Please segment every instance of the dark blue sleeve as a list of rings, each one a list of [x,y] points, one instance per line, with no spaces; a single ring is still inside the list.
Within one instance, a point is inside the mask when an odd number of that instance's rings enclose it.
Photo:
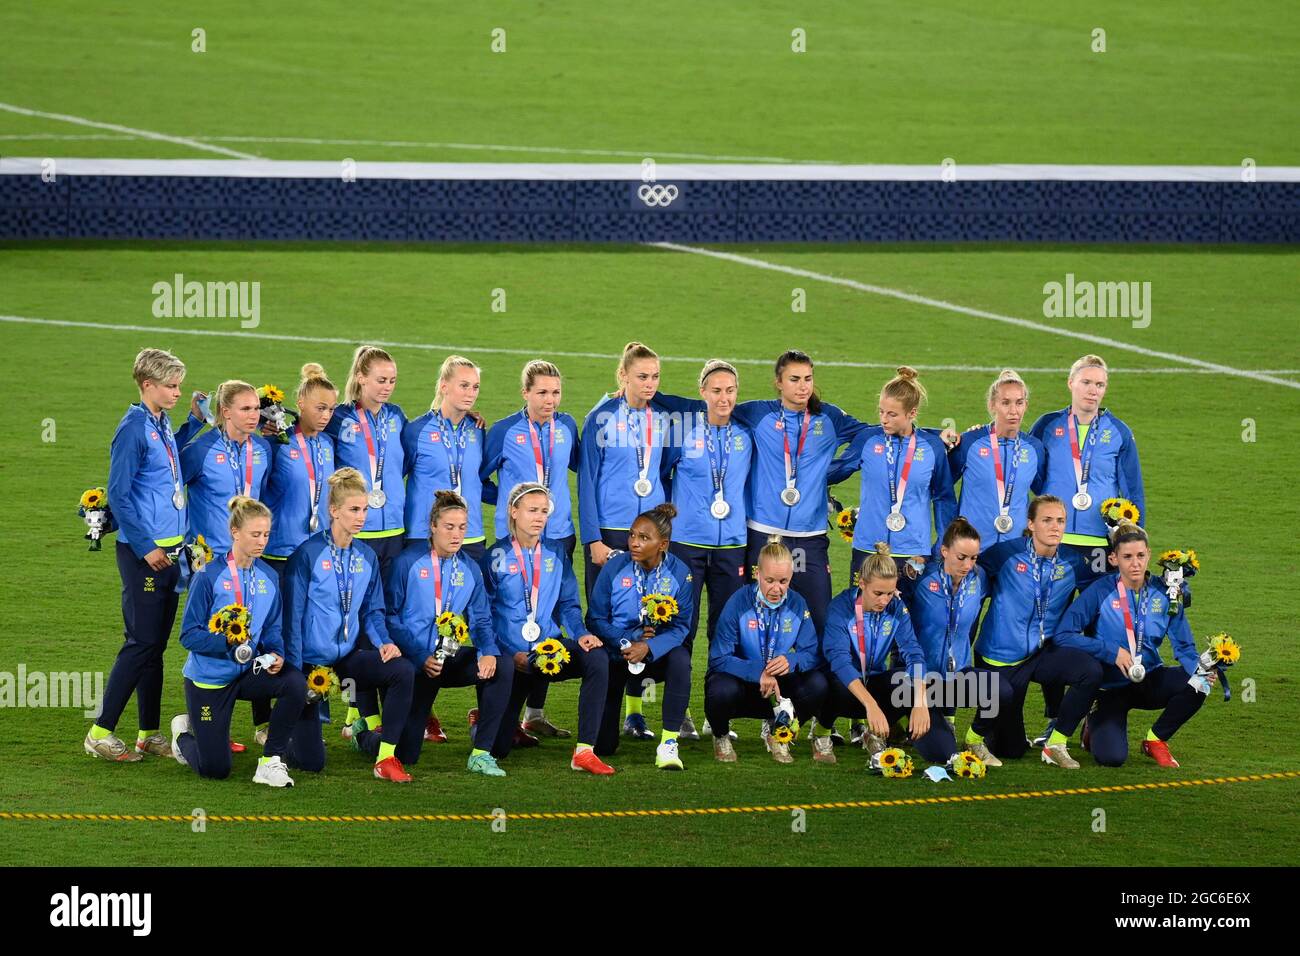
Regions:
[[[868,437],[868,432],[864,430],[855,435],[848,445],[831,461],[827,474],[827,484],[832,485],[842,482],[861,469],[862,454]]]
[[[584,545],[600,540],[600,533],[598,511],[597,484],[602,456],[602,451],[597,434],[600,430],[597,416],[601,414],[601,405],[586,417],[583,427],[583,440],[581,444],[581,465],[578,475],[580,540]]]
[[[274,452],[273,445],[263,438],[261,443],[264,457],[266,464],[258,483],[256,492],[253,496],[256,500],[264,501],[269,482],[274,466]]]
[[[144,442],[142,430],[132,425],[122,425],[117,431],[111,443],[109,477],[107,491],[109,505],[120,529],[125,532],[133,552],[141,559],[158,547],[153,538],[144,527],[131,495],[144,455]]]
[[[400,442],[403,452],[403,476],[408,479],[413,471],[420,435],[422,428],[416,427],[416,423],[408,423],[402,427],[400,434]]]
[[[746,682],[758,683],[763,670],[763,662],[759,660],[749,661],[736,656],[741,610],[744,606],[742,601],[729,600],[721,614],[716,627],[715,638],[709,649],[709,670],[730,674]]]
[[[957,515],[958,511],[952,475],[949,469],[946,448],[941,439],[931,436],[929,440],[935,459],[929,489],[940,539],[948,525]]]
[[[406,600],[406,585],[412,563],[423,555],[421,551],[412,549],[403,551],[390,565],[386,589],[387,600],[385,614],[388,634],[392,641],[397,644],[404,656],[412,657],[414,665],[419,666],[424,662],[413,660],[417,651],[414,637],[404,624],[404,612]]]
[[[372,553],[375,569],[368,583],[366,594],[361,607],[359,616],[366,635],[375,645],[394,643],[388,632],[385,619],[386,606],[382,582],[380,578],[378,557]]]
[[[323,432],[328,435],[334,442],[338,442],[342,422],[344,418],[343,410],[347,405],[340,405],[336,407]]]
[[[1012,539],[992,546],[984,550],[978,557],[978,565],[984,569],[986,575],[988,588],[990,595],[996,590],[1000,569],[1009,557],[1024,547],[1023,540]]]
[[[189,414],[178,430],[174,431],[173,435],[178,449],[182,449],[203,430],[207,423]]]
[[[576,577],[569,563],[557,553],[556,558],[562,569],[561,588],[560,595],[554,613],[554,618],[563,628],[571,640],[576,640],[587,633],[583,617]]]
[[[227,642],[225,638],[208,630],[208,624],[212,602],[212,583],[217,573],[213,564],[209,572],[192,576],[181,631],[181,643],[187,650],[204,655],[221,657],[227,653]]]
[[[694,607],[694,590],[689,578],[689,569],[683,563],[674,565],[672,573],[677,583],[676,596],[679,611],[670,624],[657,632],[656,636],[647,641],[651,652],[650,660],[658,660],[683,644],[686,638]]]
[[[1031,434],[1025,437],[1037,454],[1037,467],[1035,476],[1030,487],[1031,492],[1036,495],[1041,493],[1047,478],[1047,458],[1045,446],[1040,439]]]
[[[987,431],[987,426],[982,426],[978,430],[970,431],[960,434],[958,444],[946,453],[951,479],[954,484],[963,477],[969,450]]]
[[[262,649],[276,653],[283,657],[285,656],[285,646],[283,638],[283,615],[282,602],[278,587],[276,587],[273,597],[270,611],[263,625],[263,632],[260,638],[260,645]],[[275,583],[275,571],[266,567],[265,571]]]
[[[642,631],[641,627],[625,628],[618,627],[613,620],[611,595],[614,576],[612,569],[613,562],[607,562],[600,570],[588,603],[588,609],[585,621],[588,632],[600,638],[604,643],[611,657],[620,657],[618,645],[621,639],[636,640],[641,636]]]
[[[1086,590],[1075,598],[1067,608],[1052,638],[1053,644],[1082,651],[1092,656],[1103,664],[1115,664],[1114,656],[1103,642],[1095,637],[1095,627],[1101,604],[1109,595],[1109,579],[1097,580]]]
[[[1138,510],[1141,524],[1144,528],[1149,521],[1143,481],[1136,442],[1132,432],[1126,425],[1122,425],[1123,441],[1118,460],[1119,484],[1121,495],[1131,500]]]
[[[1168,627],[1167,633],[1176,659],[1189,676],[1195,673],[1198,665],[1199,657],[1191,630],[1186,618],[1185,609],[1179,606],[1177,614]]]
[[[190,443],[181,449],[179,466],[183,483],[188,485],[202,474],[204,459],[211,443],[208,435],[216,434],[215,430],[206,434],[201,438]]]
[[[801,618],[799,630],[796,636],[795,647],[795,652],[790,660],[791,672],[806,672],[816,669],[819,663],[819,637],[810,615],[805,608]]]
[[[925,665],[925,658],[916,635],[910,612],[904,603],[901,614],[896,615],[896,628],[894,634],[894,642],[902,655],[906,669],[911,674],[915,675],[917,667],[923,672]]]
[[[839,443],[852,442],[860,435],[871,426],[855,418],[834,405],[823,405],[824,413],[830,418]]]
[[[283,611],[284,615],[283,633],[286,647],[285,661],[295,668],[302,669],[302,651],[304,643],[312,561],[305,547],[300,547],[291,556],[283,579],[284,595]]]
[[[1031,428],[1029,433],[1041,443],[1045,446],[1045,437],[1049,422],[1055,413],[1048,412],[1044,414],[1037,419]]]
[[[486,656],[499,657],[500,651],[495,634],[484,576],[479,566],[471,562],[469,566],[469,572],[475,584],[467,611],[469,628],[480,657]]]
[[[668,412],[683,415],[707,409],[707,404],[699,399],[692,399],[662,392],[658,392],[652,400],[652,404],[656,405]],[[739,412],[741,405],[733,413]]]
[[[502,465],[504,458],[503,452],[505,435],[508,430],[511,419],[504,419],[495,423],[488,431],[485,440],[479,475],[482,486],[482,503],[497,505],[499,498],[499,490],[493,478]]]
[[[577,422],[570,416],[565,414],[558,417],[566,421],[570,428],[572,439],[569,463],[569,470],[576,474],[579,470],[582,442]]]
[[[828,612],[821,645],[821,654],[835,675],[846,688],[855,680],[861,680],[861,674],[858,666],[853,659],[851,645],[841,639],[841,634],[848,631],[848,618],[840,602],[832,602]]]

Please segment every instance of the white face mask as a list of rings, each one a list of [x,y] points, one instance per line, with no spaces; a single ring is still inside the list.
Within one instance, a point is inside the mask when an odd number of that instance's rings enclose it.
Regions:
[[[758,595],[763,604],[770,609],[777,609],[784,603],[785,595],[783,594],[780,600],[775,602],[769,601],[760,588]]]

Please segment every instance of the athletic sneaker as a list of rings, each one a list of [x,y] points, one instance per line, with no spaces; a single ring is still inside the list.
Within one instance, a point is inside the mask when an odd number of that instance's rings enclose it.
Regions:
[[[843,746],[846,742],[842,734],[832,726],[830,735],[829,736],[834,746]]]
[[[1002,761],[993,754],[988,748],[984,742],[972,745],[969,745],[965,748],[977,757],[988,767],[998,767],[1003,766]]]
[[[778,743],[770,737],[769,722],[764,721],[762,740],[766,748],[776,762],[784,764],[793,763],[793,758],[789,750],[789,743]]]
[[[374,778],[387,780],[398,783],[409,783],[412,779],[411,775],[405,772],[403,765],[395,756],[391,756],[376,763],[373,768]]]
[[[615,773],[615,769],[603,762],[594,752],[592,748],[585,748],[575,751],[571,760],[571,769],[578,771],[585,771],[597,775],[611,775]]]
[[[95,740],[88,733],[83,743],[83,748],[87,754],[100,757],[115,762],[135,762],[143,759],[142,755],[130,748],[114,734]]]
[[[138,754],[149,754],[164,757],[169,757],[173,756],[170,743],[166,737],[160,733],[155,733],[142,740],[136,740],[135,749]]]
[[[434,743],[446,743],[448,738],[441,727],[440,722],[436,715],[431,713],[426,723],[426,727],[424,737],[424,741]]]
[[[284,787],[294,787],[294,781],[289,775],[287,765],[283,763],[278,756],[271,756],[264,762],[259,760],[253,779],[253,782],[279,788]]]
[[[1041,759],[1045,763],[1055,765],[1067,769],[1079,769],[1080,764],[1072,758],[1068,752],[1066,743],[1044,746]]]
[[[230,752],[233,754],[244,753],[247,749],[246,745],[231,739],[229,746]]]
[[[863,735],[868,732],[865,724],[860,722],[855,722],[851,724],[849,742],[854,745],[861,744],[863,739]]]
[[[467,767],[468,771],[494,777],[506,777],[506,772],[499,767],[494,757],[489,753],[471,755],[468,760]]]
[[[708,720],[706,719],[701,729],[701,734],[708,736],[713,736],[713,732]],[[733,729],[728,732],[729,739],[734,740],[738,739],[738,733]]]
[[[519,748],[529,748],[539,746],[540,742],[538,738],[526,732],[521,725],[516,725],[514,729],[513,736],[512,746]]]
[[[173,717],[170,723],[171,741],[171,747],[174,758],[183,766],[189,766],[183,754],[179,745],[179,736],[184,733],[189,733],[191,729],[188,713],[182,713]]]
[[[1144,740],[1142,744],[1142,752],[1153,759],[1160,767],[1177,768],[1181,765],[1172,756],[1166,742],[1157,740]]]
[[[540,716],[526,720],[521,725],[526,732],[538,737],[568,738],[572,736],[569,730],[560,728],[553,724],[544,713]]]
[[[678,740],[697,741],[700,739],[700,733],[697,731],[692,719],[689,715],[685,715],[682,721],[678,736]]]
[[[813,760],[817,763],[836,764],[837,760],[834,750],[834,746],[829,733],[828,735],[812,737]]]
[[[737,757],[731,739],[730,735],[719,738],[714,737],[714,748],[715,758],[721,762],[737,762]]]
[[[623,736],[641,740],[653,739],[655,735],[649,730],[643,714],[635,713],[626,715],[623,727]]]
[[[660,743],[656,749],[656,768],[682,770],[684,767],[679,755],[677,738],[671,738]]]

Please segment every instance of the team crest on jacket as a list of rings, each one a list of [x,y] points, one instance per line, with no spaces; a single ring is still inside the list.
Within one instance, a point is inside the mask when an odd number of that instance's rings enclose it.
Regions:
[[[891,618],[883,622],[881,633],[885,636],[890,636],[892,633],[894,622]]]
[[[1157,613],[1161,613],[1163,609],[1163,602],[1160,596],[1153,596],[1152,598],[1150,607],[1152,612]]]
[[[985,458],[989,457],[990,449],[986,446],[980,448],[978,453],[980,457]]]
[[[429,576],[429,569],[425,568],[421,568],[419,572],[419,577],[422,579],[427,579]]]
[[[883,445],[879,443],[875,443],[873,447],[873,452],[876,454],[883,454],[884,450]]]
[[[1109,444],[1111,439],[1111,429],[1107,428],[1102,430],[1099,440],[1100,444]]]
[[[516,443],[522,445],[526,443],[526,438],[521,432],[520,434],[516,434],[515,439]]]
[[[1056,437],[1064,437],[1065,431],[1063,427],[1057,427],[1053,430]]]
[[[544,571],[549,574],[554,572],[554,558],[547,556],[544,561]]]
[[[813,424],[812,433],[815,436],[821,436],[824,431],[824,419],[818,417]]]
[[[928,586],[930,591],[936,593],[940,592],[940,586],[938,581],[931,580]]]
[[[628,588],[632,587],[632,579],[628,577],[622,578],[622,582],[621,587]]]
[[[1024,562],[1017,562],[1016,569],[1017,573],[1023,573],[1027,572],[1028,568],[1027,564]]]
[[[330,559],[326,558],[322,560],[321,565],[322,570],[332,570],[332,564]]]
[[[216,454],[215,459],[215,464],[224,464],[226,461],[226,457],[224,453],[220,452]]]

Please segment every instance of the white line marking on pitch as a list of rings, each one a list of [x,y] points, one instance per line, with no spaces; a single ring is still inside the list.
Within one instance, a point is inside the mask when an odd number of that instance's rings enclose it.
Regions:
[[[652,242],[649,246],[701,255],[769,271],[777,272],[836,285],[977,318],[987,319],[1035,331],[1048,333],[1147,356],[1181,363],[1221,374],[1246,378],[1300,390],[1300,383],[1258,371],[1245,370],[1164,351],[1149,349],[1114,339],[1055,327],[1015,317],[968,307],[895,289],[779,264],[741,255],[668,242]]]
[[[63,320],[7,315],[0,315],[2,322],[122,332],[146,332],[157,335],[190,335],[239,338],[319,344],[355,345],[365,343],[387,347],[456,353],[482,353],[537,357],[543,353],[536,349],[518,349],[459,344],[413,343],[367,338],[316,337],[215,329],[191,329]],[[1181,367],[1111,368],[1115,374],[1225,374],[1218,369]],[[938,365],[921,364],[917,367],[922,370],[997,374],[1006,366]],[[902,362],[880,363],[825,360],[817,359],[817,365],[823,367],[894,370]],[[545,350],[545,356],[618,361],[619,355],[612,353],[581,352]],[[768,358],[731,358],[733,364],[770,367],[773,360]],[[701,357],[659,355],[662,361],[702,364],[708,359]],[[1019,371],[1026,373],[1067,374],[1068,368],[1020,367]],[[1261,374],[1300,374],[1300,369],[1259,370]]]
[[[0,109],[21,115],[54,120],[131,135],[136,137],[186,146],[190,148],[219,154],[238,159],[257,159],[261,157],[202,142],[191,138],[177,136],[110,123],[97,121],[71,115],[36,110],[0,102]]]

